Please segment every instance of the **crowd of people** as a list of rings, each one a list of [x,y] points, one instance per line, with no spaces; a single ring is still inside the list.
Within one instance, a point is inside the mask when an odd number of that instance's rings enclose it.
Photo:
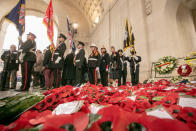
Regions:
[[[67,85],[78,86],[89,81],[90,83],[95,85],[100,83],[104,86],[108,86],[109,82],[113,86],[117,86],[126,85],[127,73],[127,62],[130,66],[131,81],[133,85],[137,85],[139,81],[139,68],[141,60],[141,57],[137,55],[135,50],[131,50],[129,57],[124,54],[122,49],[116,51],[114,46],[111,47],[111,56],[109,54],[104,46],[100,48],[100,53],[98,47],[94,44],[90,45],[91,52],[87,60],[85,56],[84,43],[79,41],[77,46],[75,50],[71,50],[65,57],[66,45],[65,40],[68,38],[62,34],[59,35],[58,40],[59,41],[57,45],[51,49],[51,46],[50,46],[42,52],[42,51],[36,49],[36,43],[35,41],[36,37],[33,33],[29,33],[25,42],[19,37],[19,49],[17,52],[15,44],[10,46],[10,50],[6,51],[2,54],[1,58],[4,62],[4,66],[3,70],[1,74],[1,81],[0,85],[2,90],[16,89],[17,81],[17,72],[19,69],[19,63],[21,66],[21,72],[22,76],[21,85],[20,89],[16,91],[28,91],[31,85],[31,81],[33,87],[40,87],[43,89],[48,90],[53,88],[57,88],[61,86]]]

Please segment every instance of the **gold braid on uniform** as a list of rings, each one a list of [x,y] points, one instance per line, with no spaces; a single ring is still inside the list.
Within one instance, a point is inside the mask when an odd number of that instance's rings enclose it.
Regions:
[[[99,55],[99,52],[95,50],[96,51],[93,51],[90,55],[90,56],[94,56],[92,55],[97,56]]]

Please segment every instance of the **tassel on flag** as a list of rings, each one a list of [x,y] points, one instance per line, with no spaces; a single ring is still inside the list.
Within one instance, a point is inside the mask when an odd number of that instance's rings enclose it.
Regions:
[[[53,23],[53,11],[52,0],[51,0],[46,11],[45,18],[44,17],[43,22],[46,26],[47,28],[47,34],[49,38],[50,42],[51,41],[50,49],[52,52],[55,47],[54,46],[53,38],[54,34]]]
[[[12,22],[16,25],[17,30],[19,31],[19,34],[21,37],[25,30],[25,0],[20,0],[16,6],[11,10],[9,14],[5,16],[5,18]]]

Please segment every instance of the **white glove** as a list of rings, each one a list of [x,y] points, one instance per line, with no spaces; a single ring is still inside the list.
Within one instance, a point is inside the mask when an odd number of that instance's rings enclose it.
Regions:
[[[106,72],[108,72],[108,69],[106,69]]]
[[[22,52],[24,50],[20,49],[19,48],[18,52]]]
[[[58,64],[60,62],[61,58],[62,57],[58,57],[56,61],[55,60],[55,64]]]
[[[135,58],[133,59],[138,60],[138,57],[136,56],[133,57]]]
[[[26,54],[27,53],[21,53],[19,57],[20,62],[23,63],[23,59]]]
[[[124,53],[122,54],[126,57],[128,57],[126,53]]]
[[[96,71],[99,71],[99,67],[96,67]]]
[[[20,37],[19,35],[18,40],[21,41],[22,39],[21,35]]]

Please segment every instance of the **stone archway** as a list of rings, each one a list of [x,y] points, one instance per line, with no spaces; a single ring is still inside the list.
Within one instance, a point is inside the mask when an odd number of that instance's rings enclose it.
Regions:
[[[9,27],[10,22],[8,21],[3,17],[0,21],[0,50],[2,50],[4,42],[5,36],[7,31],[8,25]],[[26,9],[26,16],[35,16],[43,18],[45,14],[46,13],[40,10],[27,8]],[[58,17],[54,17],[54,23],[57,28],[57,30],[59,30]]]

